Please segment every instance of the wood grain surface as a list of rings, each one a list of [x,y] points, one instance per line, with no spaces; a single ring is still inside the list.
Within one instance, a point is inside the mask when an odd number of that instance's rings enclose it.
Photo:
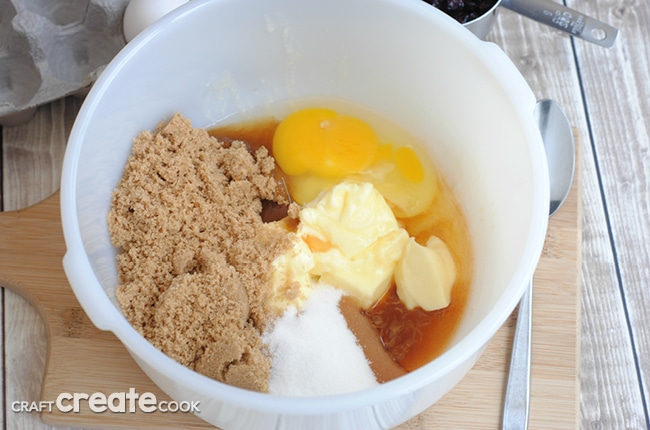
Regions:
[[[599,182],[591,189],[592,201],[599,200],[603,203],[602,212],[588,211],[594,216],[602,217],[608,229],[588,238],[584,259],[590,262],[583,270],[589,281],[584,291],[583,310],[585,329],[590,335],[583,340],[582,362],[585,388],[582,401],[583,422],[591,427],[641,429],[650,427],[648,404],[650,397],[650,167],[650,31],[650,1],[637,1],[598,0],[597,2],[580,1],[583,11],[608,22],[622,29],[616,47],[610,50],[595,49],[588,45],[576,45],[576,55],[580,68],[581,84],[589,117],[593,159]],[[616,369],[610,372],[596,371],[603,367]],[[607,265],[599,259],[605,254]]]
[[[42,316],[47,332],[47,358],[40,401],[54,402],[60,393],[106,393],[127,392],[133,387],[138,393],[153,392],[159,400],[169,399],[142,372],[119,341],[110,333],[97,330],[80,306],[67,282],[61,263],[65,248],[60,222],[58,192],[42,202],[24,209],[0,213],[0,282],[28,300]],[[551,220],[542,257],[535,276],[533,345],[530,429],[573,429],[578,423],[578,382],[580,226],[580,172],[567,202]],[[438,403],[400,428],[406,429],[421,429],[433,427],[443,429],[479,429],[499,427],[514,324],[511,318],[496,335],[475,367],[465,379]],[[139,413],[93,413],[84,402],[80,413],[62,413],[55,408],[41,416],[45,423],[88,428],[132,428],[136,421],[139,428],[165,429],[182,428],[212,428],[191,414]]]
[[[572,125],[583,132],[583,217],[581,314],[582,318],[580,366],[581,390],[580,429],[650,429],[648,410],[648,388],[650,384],[650,362],[648,332],[650,325],[650,303],[649,240],[648,193],[650,189],[647,120],[650,116],[650,34],[647,29],[650,22],[650,2],[630,0],[567,0],[567,6],[617,27],[620,32],[614,48],[604,49],[580,40],[573,40],[554,30],[503,9],[496,29],[488,37],[503,48],[528,81],[538,98],[553,98],[563,106]]]

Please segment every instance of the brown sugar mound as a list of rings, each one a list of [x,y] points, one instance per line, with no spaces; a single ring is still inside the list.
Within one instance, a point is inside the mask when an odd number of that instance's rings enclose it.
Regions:
[[[189,120],[177,113],[168,123],[160,125],[154,133],[144,131],[136,138],[122,178],[114,192],[108,223],[113,244],[120,249],[117,260],[120,285],[116,289],[117,300],[130,323],[155,346],[182,364],[217,380],[251,390],[268,391],[270,363],[260,336],[271,315],[265,308],[271,262],[291,244],[285,234],[264,224],[261,219],[262,199],[288,204],[272,174],[276,164],[264,147],[252,154],[243,142],[223,143],[208,135],[207,131],[193,128]]]

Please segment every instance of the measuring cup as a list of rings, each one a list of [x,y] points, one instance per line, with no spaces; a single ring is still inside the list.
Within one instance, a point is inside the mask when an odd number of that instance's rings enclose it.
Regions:
[[[534,20],[570,34],[573,36],[607,48],[613,46],[619,31],[613,27],[560,4],[549,0],[497,0],[494,6],[481,16],[463,25],[483,40],[494,24],[500,6],[504,7]]]

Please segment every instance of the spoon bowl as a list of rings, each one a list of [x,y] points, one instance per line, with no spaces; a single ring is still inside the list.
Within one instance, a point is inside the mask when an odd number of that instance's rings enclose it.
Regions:
[[[560,207],[565,200],[570,190],[573,180],[575,165],[575,145],[570,124],[563,110],[554,100],[545,99],[537,102],[534,114],[536,118],[544,144],[548,164],[550,184],[550,199],[549,216],[553,215]]]

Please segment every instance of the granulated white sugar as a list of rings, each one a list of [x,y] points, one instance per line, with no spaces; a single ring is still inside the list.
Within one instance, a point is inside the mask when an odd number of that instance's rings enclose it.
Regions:
[[[289,307],[271,330],[262,338],[272,353],[272,364],[268,390],[272,394],[290,396],[315,396],[339,394],[361,390],[379,385],[361,348],[337,306],[343,292],[330,286],[321,284],[315,287],[304,307],[299,311],[293,306]]]

